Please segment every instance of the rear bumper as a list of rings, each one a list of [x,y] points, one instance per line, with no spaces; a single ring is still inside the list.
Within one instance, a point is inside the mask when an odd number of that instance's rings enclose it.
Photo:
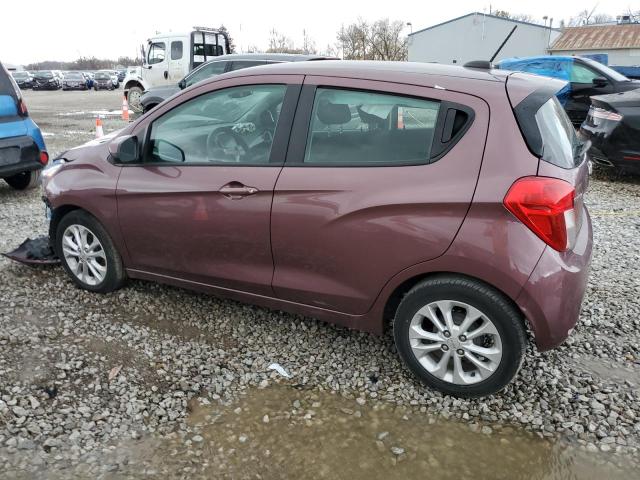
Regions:
[[[0,178],[6,178],[27,171],[39,170],[44,167],[40,161],[40,149],[32,137],[26,136],[20,136],[0,140]]]
[[[542,351],[551,349],[561,344],[568,336],[578,320],[587,283],[592,251],[592,224],[586,207],[584,221],[573,250],[561,253],[547,247],[516,301],[533,328],[537,348]]]

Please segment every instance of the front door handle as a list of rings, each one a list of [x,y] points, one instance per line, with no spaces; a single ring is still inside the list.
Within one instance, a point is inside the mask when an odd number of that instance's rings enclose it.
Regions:
[[[168,71],[164,71],[164,78],[167,79],[168,79]]]
[[[239,182],[231,182],[220,188],[219,192],[231,199],[240,199],[257,193],[258,189],[250,186],[246,186]]]

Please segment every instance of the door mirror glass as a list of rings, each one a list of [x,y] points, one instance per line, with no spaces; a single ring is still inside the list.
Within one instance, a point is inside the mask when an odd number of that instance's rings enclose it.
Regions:
[[[161,139],[153,140],[153,148],[152,153],[154,158],[160,161],[174,163],[183,163],[185,160],[185,152],[178,146],[168,141]]]
[[[178,84],[179,88],[182,89],[186,88],[186,80],[183,78]]]
[[[116,162],[125,164],[128,163],[136,163],[139,157],[138,152],[138,141],[136,136],[130,135],[124,135],[113,140],[109,145],[109,150],[112,157]]]
[[[604,87],[608,85],[608,82],[606,78],[602,77],[597,77],[593,78],[593,84],[594,86],[599,88]]]

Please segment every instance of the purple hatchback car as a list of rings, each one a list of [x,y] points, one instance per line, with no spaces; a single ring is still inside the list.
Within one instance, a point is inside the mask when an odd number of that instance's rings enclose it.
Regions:
[[[539,351],[556,347],[569,335],[578,318],[586,284],[592,246],[591,221],[582,200],[589,180],[584,148],[554,95],[563,83],[527,74],[430,64],[332,61],[295,63],[252,68],[216,77],[181,92],[116,134],[65,152],[44,175],[46,202],[51,214],[50,238],[67,272],[76,285],[94,292],[110,292],[122,286],[127,278],[152,280],[305,315],[379,334],[391,320],[397,349],[409,369],[423,382],[449,394],[472,397],[498,392],[512,380],[521,364],[530,327]]]

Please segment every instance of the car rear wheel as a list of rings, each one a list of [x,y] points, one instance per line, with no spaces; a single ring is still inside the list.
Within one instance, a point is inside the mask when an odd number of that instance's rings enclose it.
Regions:
[[[40,178],[40,171],[32,171],[28,172],[23,172],[4,179],[6,183],[16,190],[24,190],[33,188],[39,184]]]
[[[484,283],[466,277],[448,276],[439,276],[425,280],[417,285],[404,297],[397,310],[393,326],[395,342],[401,357],[410,370],[426,384],[447,394],[462,397],[477,397],[492,394],[501,390],[514,378],[522,363],[526,342],[526,333],[520,312],[499,292]]]
[[[110,292],[119,288],[124,284],[126,277],[122,260],[111,238],[105,229],[93,216],[81,210],[74,210],[62,218],[56,229],[56,251],[64,268],[72,279],[79,287],[93,292],[104,293]]]

